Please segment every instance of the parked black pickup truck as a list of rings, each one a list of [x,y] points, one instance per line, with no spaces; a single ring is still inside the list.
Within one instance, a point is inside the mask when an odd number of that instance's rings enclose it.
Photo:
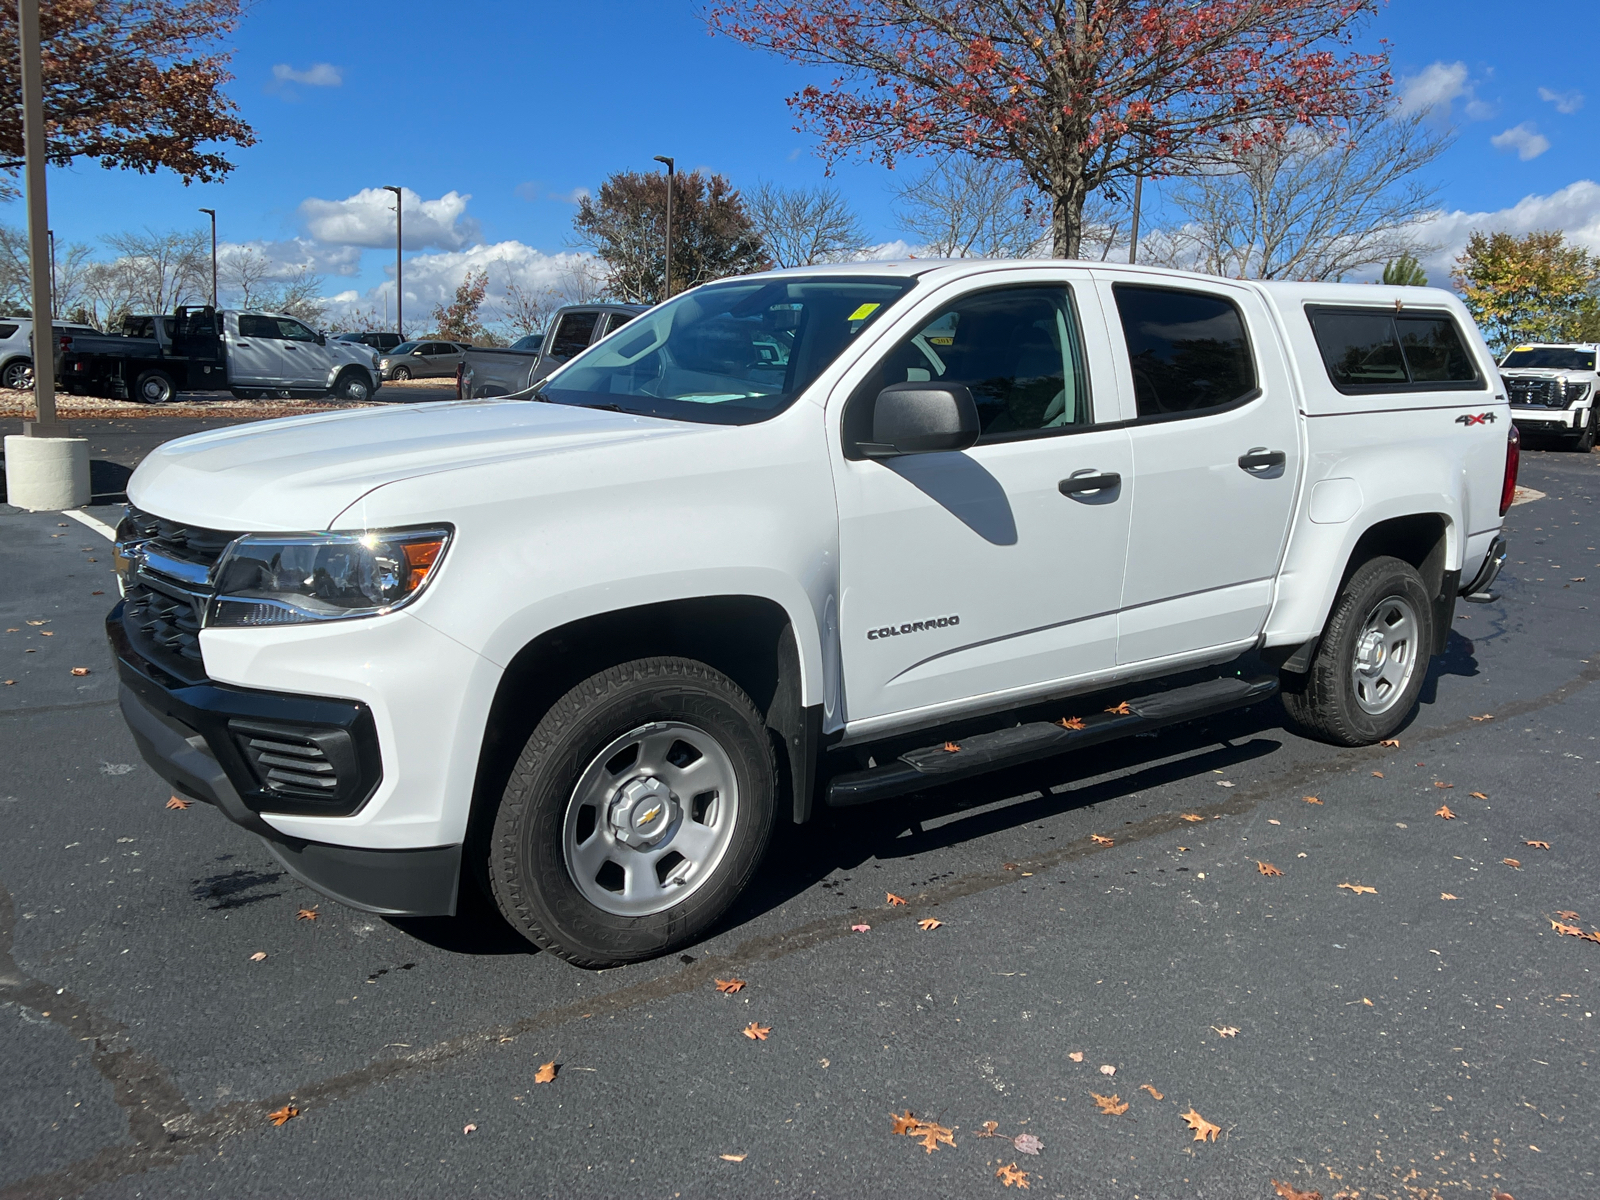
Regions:
[[[531,387],[573,356],[648,309],[643,305],[599,303],[567,306],[557,310],[546,333],[534,343],[525,337],[512,347],[471,347],[466,350],[461,370],[460,394],[465,400],[517,394]]]
[[[207,306],[181,306],[171,315],[128,317],[120,334],[75,333],[59,337],[58,379],[72,392],[153,403],[170,401],[179,390],[230,391],[239,399],[268,395],[302,398],[336,397],[356,401],[369,399],[380,386],[373,349],[356,343],[331,342],[296,319],[278,314],[219,311]]]

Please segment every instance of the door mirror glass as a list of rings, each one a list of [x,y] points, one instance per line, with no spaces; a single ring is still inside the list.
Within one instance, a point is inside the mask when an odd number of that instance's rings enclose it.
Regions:
[[[971,391],[965,385],[924,382],[895,383],[879,392],[873,414],[872,441],[859,443],[858,450],[868,458],[886,458],[900,455],[964,450],[975,444],[981,431],[979,416]]]

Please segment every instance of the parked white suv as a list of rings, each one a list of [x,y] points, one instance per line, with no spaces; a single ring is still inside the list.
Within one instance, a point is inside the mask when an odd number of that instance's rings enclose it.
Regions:
[[[1443,649],[1458,596],[1483,600],[1501,563],[1518,447],[1494,361],[1458,300],[1438,289],[1249,282],[1079,262],[907,262],[807,268],[700,286],[638,317],[552,374],[534,402],[490,400],[296,418],[201,434],[163,445],[133,475],[119,544],[127,595],[108,618],[126,718],[146,758],[177,788],[258,833],[294,876],[355,907],[390,914],[451,914],[463,876],[486,882],[508,920],[539,945],[583,965],[658,955],[702,935],[753,876],[776,825],[1261,700],[1281,690],[1290,715],[1316,736],[1351,746],[1389,737],[1414,708],[1431,656]]]
[[[33,355],[32,344],[33,322],[31,318],[0,317],[0,388],[16,390],[33,387]],[[55,335],[70,334],[96,334],[96,330],[91,326],[69,323],[58,323],[53,326]]]
[[[1562,434],[1572,448],[1586,453],[1594,447],[1600,412],[1594,401],[1600,378],[1596,370],[1598,345],[1594,343],[1550,344],[1535,343],[1515,346],[1501,361],[1500,368],[1508,393],[1512,417],[1518,426],[1531,432]]]

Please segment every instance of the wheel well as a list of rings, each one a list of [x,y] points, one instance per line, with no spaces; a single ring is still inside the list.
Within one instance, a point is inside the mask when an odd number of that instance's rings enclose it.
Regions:
[[[1443,590],[1449,521],[1442,513],[1403,515],[1380,522],[1364,532],[1355,546],[1347,563],[1341,585],[1364,563],[1376,557],[1391,556],[1407,562],[1417,569],[1430,595],[1437,597]]]
[[[505,783],[528,736],[550,706],[577,683],[607,667],[642,657],[676,656],[699,660],[728,676],[744,690],[758,710],[769,715],[792,708],[798,713],[798,666],[786,612],[774,601],[752,596],[720,596],[658,603],[589,616],[541,634],[516,654],[501,677],[485,728],[468,829],[469,855],[479,865]],[[781,702],[782,695],[794,692],[792,705]]]

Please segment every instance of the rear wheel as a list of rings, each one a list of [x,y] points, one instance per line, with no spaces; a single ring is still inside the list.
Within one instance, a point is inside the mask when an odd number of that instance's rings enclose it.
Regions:
[[[1412,711],[1424,681],[1434,639],[1432,603],[1420,576],[1412,565],[1394,557],[1379,557],[1364,564],[1353,573],[1338,596],[1307,676],[1287,680],[1282,699],[1291,717],[1314,736],[1340,745],[1368,745],[1391,735]]]
[[[175,396],[175,387],[173,381],[165,372],[157,370],[149,370],[140,374],[136,381],[132,399],[145,403],[169,403]]]
[[[411,370],[405,366],[397,366],[391,372],[391,380],[396,381],[402,381],[409,380],[412,376]]]
[[[534,729],[509,779],[492,831],[488,867],[494,897],[507,920],[535,944],[579,965],[600,967],[652,957],[691,942],[707,930],[748,884],[765,850],[773,826],[777,785],[773,750],[759,712],[736,684],[703,663],[677,658],[651,658],[625,663],[588,678],[555,704]]]
[[[31,388],[33,380],[32,362],[28,359],[15,359],[5,365],[0,374],[0,385],[10,389],[21,390]]]

